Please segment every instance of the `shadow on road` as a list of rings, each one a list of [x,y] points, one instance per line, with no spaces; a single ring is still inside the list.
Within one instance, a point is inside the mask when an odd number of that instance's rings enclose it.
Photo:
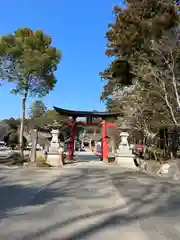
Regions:
[[[65,227],[71,224],[76,224],[80,221],[102,215],[107,214],[104,219],[79,230],[74,229],[73,233],[64,238],[56,238],[63,240],[84,239],[97,233],[101,230],[107,227],[116,227],[124,225],[129,225],[138,220],[143,230],[150,227],[149,221],[154,219],[154,228],[158,218],[158,224],[166,234],[165,224],[161,222],[161,219],[165,217],[166,224],[173,225],[179,221],[180,209],[180,184],[168,182],[154,178],[142,173],[136,173],[128,172],[122,173],[118,172],[111,172],[107,169],[96,169],[88,167],[81,169],[79,174],[70,174],[51,183],[51,187],[45,189],[33,199],[29,200],[28,196],[29,196],[37,190],[35,187],[31,188],[25,188],[20,185],[1,185],[0,188],[1,196],[0,213],[5,214],[0,217],[11,215],[14,210],[19,207],[40,205],[55,201],[55,204],[61,204],[65,203],[70,199],[85,201],[91,199],[107,199],[114,193],[106,191],[103,191],[104,183],[105,182],[110,180],[114,187],[114,191],[127,200],[125,204],[120,207],[114,202],[109,203],[112,206],[105,206],[85,214],[81,214],[64,221],[60,218],[58,222],[52,222],[51,225],[46,227],[24,237],[23,239],[29,240],[42,238],[49,234]],[[176,231],[171,229],[168,233],[173,240],[179,239]],[[128,214],[121,211],[128,206]],[[90,187],[92,191],[88,191]],[[23,195],[25,199],[21,199]],[[12,200],[8,198],[13,198]]]
[[[80,162],[85,162],[96,161],[100,161],[100,157],[97,156],[93,154],[90,155],[88,152],[82,152],[84,153],[80,152],[82,153],[77,154],[77,161]]]

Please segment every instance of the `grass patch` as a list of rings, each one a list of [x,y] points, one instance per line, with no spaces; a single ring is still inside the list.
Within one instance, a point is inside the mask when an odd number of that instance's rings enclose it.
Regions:
[[[52,167],[46,162],[46,158],[43,156],[38,156],[36,162],[36,166],[39,167]]]

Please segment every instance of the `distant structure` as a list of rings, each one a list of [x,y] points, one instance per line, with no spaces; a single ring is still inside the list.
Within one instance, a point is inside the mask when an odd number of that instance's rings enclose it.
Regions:
[[[115,119],[119,116],[122,116],[122,114],[118,113],[99,112],[95,111],[77,111],[64,109],[62,108],[54,107],[57,113],[61,114],[62,115],[68,116],[72,118],[72,121],[63,123],[70,126],[71,126],[71,131],[69,144],[68,149],[68,159],[71,160],[73,159],[74,149],[74,141],[75,141],[77,125],[86,126],[90,126],[97,125],[97,123],[93,123],[93,119],[101,118],[101,123],[102,143],[102,159],[105,161],[109,160],[108,159],[108,142],[107,129],[108,127],[112,127],[118,125],[111,119]],[[82,118],[80,117],[86,118],[86,123],[84,122],[77,121],[77,118]]]

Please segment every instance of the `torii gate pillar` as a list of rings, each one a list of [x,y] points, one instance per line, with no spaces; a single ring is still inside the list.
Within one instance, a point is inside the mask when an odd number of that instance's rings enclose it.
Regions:
[[[104,120],[103,119],[101,124],[102,126],[102,160],[106,162],[107,161],[108,161],[109,154],[108,147],[108,143],[107,128],[109,127],[113,127],[118,125],[115,123],[109,123]]]
[[[102,160],[104,161],[108,161],[108,140],[107,133],[106,122],[104,119],[102,122]]]

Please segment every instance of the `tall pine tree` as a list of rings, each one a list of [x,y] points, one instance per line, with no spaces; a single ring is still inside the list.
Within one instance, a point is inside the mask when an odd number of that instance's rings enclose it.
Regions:
[[[109,67],[99,74],[106,82],[102,96],[103,99],[110,99],[111,106],[117,104],[117,100],[115,101],[111,98],[114,93],[114,90],[120,89],[123,91],[124,87],[138,82],[141,88],[141,93],[143,97],[147,96],[153,100],[147,103],[152,105],[155,99],[159,101],[158,108],[163,111],[166,92],[162,92],[162,96],[160,96],[160,91],[158,82],[163,72],[164,74],[163,79],[166,78],[165,89],[169,90],[169,96],[174,94],[173,89],[171,90],[170,84],[172,77],[170,73],[165,71],[168,67],[164,57],[169,55],[169,50],[173,48],[173,54],[178,55],[179,43],[178,39],[179,23],[178,6],[171,0],[128,0],[126,3],[126,8],[114,7],[114,13],[116,17],[115,23],[109,25],[109,29],[106,34],[107,40],[107,46],[106,55],[112,59],[113,59]],[[168,109],[172,108],[174,98],[170,97],[168,100],[171,105]],[[176,70],[176,74],[180,73],[180,70],[178,65],[179,59],[177,59]]]
[[[179,22],[176,5],[170,0],[128,0],[126,3],[126,8],[114,7],[114,13],[116,17],[115,23],[109,25],[109,29],[106,34],[107,40],[107,46],[106,55],[114,59],[109,67],[104,72],[100,73],[101,77],[107,81],[104,91],[106,96],[110,94],[114,88],[114,86],[119,86],[131,84],[133,78],[135,79],[138,75],[139,70],[143,65],[145,58],[153,61],[152,44],[153,41],[159,41],[165,34],[173,35],[174,29],[178,26]]]

